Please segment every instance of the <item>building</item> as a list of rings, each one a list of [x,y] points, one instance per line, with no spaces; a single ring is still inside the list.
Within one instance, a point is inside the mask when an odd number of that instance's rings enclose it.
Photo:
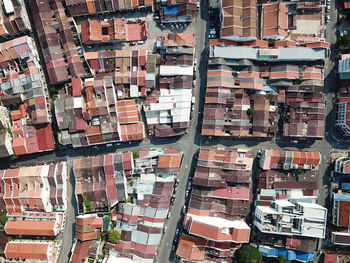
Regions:
[[[346,80],[350,78],[350,55],[348,54],[343,54],[342,53],[341,58],[338,62],[338,72],[340,80]]]
[[[134,1],[128,0],[102,0],[98,2],[93,2],[86,0],[78,0],[80,1],[72,0],[67,0],[66,5],[68,9],[70,14],[75,17],[78,16],[85,16],[97,14],[103,14],[113,12],[117,12],[137,10],[143,10],[152,8],[152,0],[138,0]]]
[[[59,249],[59,245],[51,241],[43,241],[21,240],[9,241],[6,246],[5,251],[6,262],[20,261],[27,262],[36,262],[55,263],[57,260]]]
[[[84,54],[92,72],[96,74],[96,78],[103,78],[107,76],[111,77],[114,85],[117,89],[115,93],[117,99],[127,99],[147,96],[145,95],[155,88],[155,62],[151,63],[152,59],[148,59],[151,57],[155,60],[155,54],[148,54],[147,49],[135,49],[131,50],[119,50],[109,51],[85,52]]]
[[[72,77],[86,77],[88,70],[84,68],[84,58],[82,53],[78,49],[75,43],[79,43],[79,38],[74,23],[74,21],[66,16],[62,1],[56,0],[50,2],[38,0],[30,0],[29,3],[30,8],[33,18],[36,32],[37,32],[44,59],[43,63],[45,64],[51,85],[61,84],[70,81]]]
[[[99,239],[99,235],[103,230],[103,221],[102,217],[97,217],[97,215],[89,214],[85,214],[87,215],[80,215],[76,217],[76,236],[80,241],[84,241],[96,239]]]
[[[126,184],[125,177],[122,170],[118,170],[118,164],[121,158],[117,155],[111,155],[94,156],[93,157],[79,158],[74,159],[73,171],[74,173],[76,183],[75,188],[75,194],[79,203],[83,206],[84,200],[90,201],[92,210],[106,209],[115,205],[120,201],[124,201],[127,199]]]
[[[279,150],[266,149],[262,151],[260,159],[260,167],[264,170],[278,169],[283,170],[289,170],[301,168],[307,170],[314,170],[318,168],[318,166],[321,162],[321,154],[318,152],[289,151]]]
[[[56,211],[65,211],[67,206],[67,164],[63,161],[62,163],[38,166],[24,167],[14,169],[2,170],[0,171],[3,195],[1,199],[5,202],[7,212],[20,212],[31,211],[52,212],[54,208]]]
[[[349,87],[346,85],[342,85],[339,89],[337,97],[338,98],[337,105],[337,117],[335,125],[343,136],[350,136],[350,115],[348,114],[348,110],[350,107]]]
[[[63,229],[63,219],[64,215],[60,212],[53,212],[49,213],[41,212],[10,212],[7,214],[8,220],[5,226],[5,230],[7,235],[18,236],[45,236],[54,237],[58,235]]]
[[[241,244],[249,242],[250,232],[250,228],[243,220],[249,211],[250,189],[250,173],[253,163],[253,159],[248,151],[244,149],[211,147],[201,147],[194,175],[193,180],[188,183],[185,198],[189,195],[189,191],[191,191],[188,210],[185,216],[183,233],[181,236],[176,254],[186,260],[200,260],[209,259],[217,261],[222,260],[231,260],[234,252]]]
[[[280,248],[276,248],[263,245],[259,245],[259,248],[258,248],[260,252],[264,258],[278,258],[276,257],[281,256],[284,258],[289,261],[291,261],[295,260],[299,262],[306,262],[313,261],[316,253],[314,252],[308,252],[300,251],[288,250]]]
[[[145,112],[149,135],[152,137],[166,137],[183,135],[186,131],[189,125],[192,101],[193,74],[194,62],[194,50],[195,40],[193,34],[180,33],[176,34],[171,33],[164,37],[159,37],[156,43],[157,50],[160,57],[159,78],[159,86],[149,94],[144,102],[143,107]]]
[[[12,138],[9,129],[11,127],[10,118],[9,114],[7,110],[4,106],[0,106],[0,127],[1,131],[0,136],[0,158],[7,157],[13,154],[12,142]]]
[[[226,39],[237,41],[249,41],[257,39],[257,0],[221,0],[221,14],[222,18],[221,29],[221,38]]]
[[[325,106],[322,93],[323,87],[323,61],[327,59],[328,46],[317,42],[308,43],[304,45],[291,41],[276,41],[273,48],[267,41],[259,40],[240,42],[229,40],[210,40],[210,46],[207,79],[206,95],[202,128],[202,135],[213,136],[237,136],[272,137],[276,134],[280,115],[284,116],[283,135],[286,139],[309,140],[316,140],[324,137],[325,117]]]
[[[31,28],[29,20],[24,1],[20,0],[11,1],[13,0],[3,1],[3,5],[0,6],[0,38],[1,42],[7,41],[7,40],[22,36],[30,32]]]
[[[66,86],[66,92],[59,95],[55,102],[55,111],[57,123],[60,130],[58,137],[61,143],[65,145],[71,145],[74,147],[80,147],[92,145],[122,141],[142,140],[144,136],[143,124],[139,116],[139,107],[135,100],[118,100],[111,76],[106,76],[102,79],[92,78],[88,78],[83,81],[80,79],[73,79],[72,86]]]
[[[298,202],[294,204],[286,200],[275,200],[271,207],[257,206],[255,212],[254,225],[260,232],[265,233],[272,234],[293,236],[295,235],[304,237],[325,238],[327,215],[327,209],[317,204],[306,203]]]
[[[81,23],[81,35],[82,43],[88,45],[93,44],[108,43],[112,43],[124,41],[145,41],[148,37],[148,28],[146,22],[138,22],[130,23],[123,19],[114,19],[106,21],[92,20],[88,20]]]
[[[264,39],[276,40],[280,40],[286,38],[288,34],[288,6],[283,3],[270,3],[268,4],[263,4],[262,9],[263,22],[262,25],[262,35]]]
[[[159,15],[159,19],[161,23],[174,23],[178,22],[182,23],[186,22],[188,23],[192,22],[194,16],[195,16],[197,9],[196,1],[192,0],[183,0],[177,1],[173,0],[167,1],[156,0],[155,3],[154,9],[158,11]]]
[[[117,155],[119,159],[115,166],[126,175],[127,183],[128,201],[124,203],[119,203],[117,213],[112,216],[112,220],[116,222],[116,228],[121,234],[121,241],[116,244],[107,243],[105,248],[109,250],[111,254],[118,254],[119,257],[124,257],[129,258],[136,262],[153,262],[156,256],[158,247],[162,238],[164,223],[170,215],[169,210],[170,204],[174,198],[173,192],[176,178],[181,166],[183,155],[178,151],[174,149],[155,149],[151,150],[144,150],[137,152],[127,152]]]
[[[49,100],[44,76],[40,65],[37,59],[38,55],[33,41],[29,36],[24,36],[0,44],[0,51],[5,54],[4,59],[0,73],[1,78],[0,85],[1,91],[0,100],[0,104],[8,110],[7,115],[3,107],[2,110],[4,114],[2,118],[2,125],[7,127],[7,131],[11,131],[12,135],[12,149],[9,153],[18,155],[29,154],[45,151],[51,151],[55,149],[55,145],[52,133],[51,120],[51,114],[49,108]],[[8,136],[1,136],[8,150],[10,145]],[[6,117],[9,113],[11,120],[10,122]]]

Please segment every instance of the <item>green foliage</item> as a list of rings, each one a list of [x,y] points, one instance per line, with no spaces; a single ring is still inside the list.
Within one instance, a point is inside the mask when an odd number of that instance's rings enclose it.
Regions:
[[[80,45],[79,44],[79,40],[76,38],[74,38],[73,41],[76,46]]]
[[[237,254],[238,262],[241,263],[260,263],[262,260],[262,256],[259,250],[256,248],[250,245],[243,245],[237,250]]]
[[[248,108],[247,111],[248,116],[252,116],[254,113],[254,109],[252,108]]]
[[[110,230],[109,230],[107,234],[108,240],[109,242],[114,243],[114,244],[119,242],[121,237],[120,233],[116,230],[112,229]]]
[[[343,36],[339,36],[337,41],[337,45],[339,46],[343,46],[345,48],[350,48],[350,33],[346,33],[348,34],[344,34]]]
[[[89,200],[84,199],[83,201],[85,208],[85,212],[87,213],[91,213],[93,211],[91,203]]]
[[[9,237],[8,240],[9,241],[13,241],[15,239],[13,237]]]
[[[17,160],[19,156],[14,154],[15,155],[11,155],[10,158],[11,161],[16,161]]]
[[[293,81],[293,85],[300,85],[302,82],[302,80],[298,78],[294,80]]]
[[[227,130],[226,126],[225,128],[224,126],[222,129],[223,132],[226,132]]]
[[[280,263],[289,263],[292,262],[286,259],[282,256],[281,255],[277,257],[277,262]]]
[[[3,225],[5,225],[8,219],[7,214],[6,212],[1,212],[0,215],[0,223]]]
[[[102,260],[104,257],[104,256],[105,255],[101,254],[97,257]]]
[[[10,127],[7,127],[7,132],[11,135],[9,136],[13,137],[12,131]]]
[[[132,151],[133,157],[134,159],[138,158],[138,152],[133,151],[133,153]]]
[[[301,167],[298,167],[298,168],[293,171],[293,172],[295,175],[299,175],[305,172],[304,171]]]

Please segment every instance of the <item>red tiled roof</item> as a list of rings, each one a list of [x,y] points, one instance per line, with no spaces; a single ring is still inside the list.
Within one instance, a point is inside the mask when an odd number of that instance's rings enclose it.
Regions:
[[[176,253],[179,256],[187,260],[194,260],[192,261],[200,260],[204,260],[205,256],[205,248],[207,241],[204,239],[183,234],[180,239]]]
[[[18,258],[31,259],[35,259],[48,260],[48,258],[47,253],[49,248],[49,244],[45,243],[34,243],[14,242],[8,242],[5,249],[5,254],[6,258]]]

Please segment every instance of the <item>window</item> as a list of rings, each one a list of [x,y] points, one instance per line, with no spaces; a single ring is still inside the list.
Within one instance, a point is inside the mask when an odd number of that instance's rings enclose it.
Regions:
[[[102,35],[108,35],[108,27],[102,27]]]

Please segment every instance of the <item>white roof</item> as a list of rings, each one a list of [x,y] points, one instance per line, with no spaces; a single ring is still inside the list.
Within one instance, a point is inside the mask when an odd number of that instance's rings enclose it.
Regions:
[[[277,200],[275,201],[274,201],[278,206],[287,207],[295,207],[295,205],[287,200]]]
[[[74,106],[75,110],[77,108],[82,108],[82,104],[83,100],[82,97],[74,97]]]
[[[323,209],[326,210],[326,208],[318,204],[312,203],[301,202],[297,202],[297,204],[299,204],[301,206],[311,208]]]
[[[130,85],[130,97],[138,97],[138,86],[136,85]]]
[[[264,213],[267,214],[280,214],[279,212],[274,209],[270,207],[264,206],[257,206],[257,210],[258,209]]]
[[[250,229],[250,227],[244,221],[240,220],[235,220],[233,221],[218,217],[202,216],[195,215],[191,214],[187,214],[187,216],[191,217],[194,221],[198,222],[217,227],[221,228],[226,227],[230,228],[243,229]]]
[[[193,74],[193,67],[191,66],[174,66],[162,65],[160,66],[160,70],[159,72],[160,76],[166,76],[183,75],[188,75],[192,76]]]
[[[5,12],[8,14],[12,13],[14,12],[14,8],[13,4],[11,0],[3,0],[3,3],[5,8]]]

